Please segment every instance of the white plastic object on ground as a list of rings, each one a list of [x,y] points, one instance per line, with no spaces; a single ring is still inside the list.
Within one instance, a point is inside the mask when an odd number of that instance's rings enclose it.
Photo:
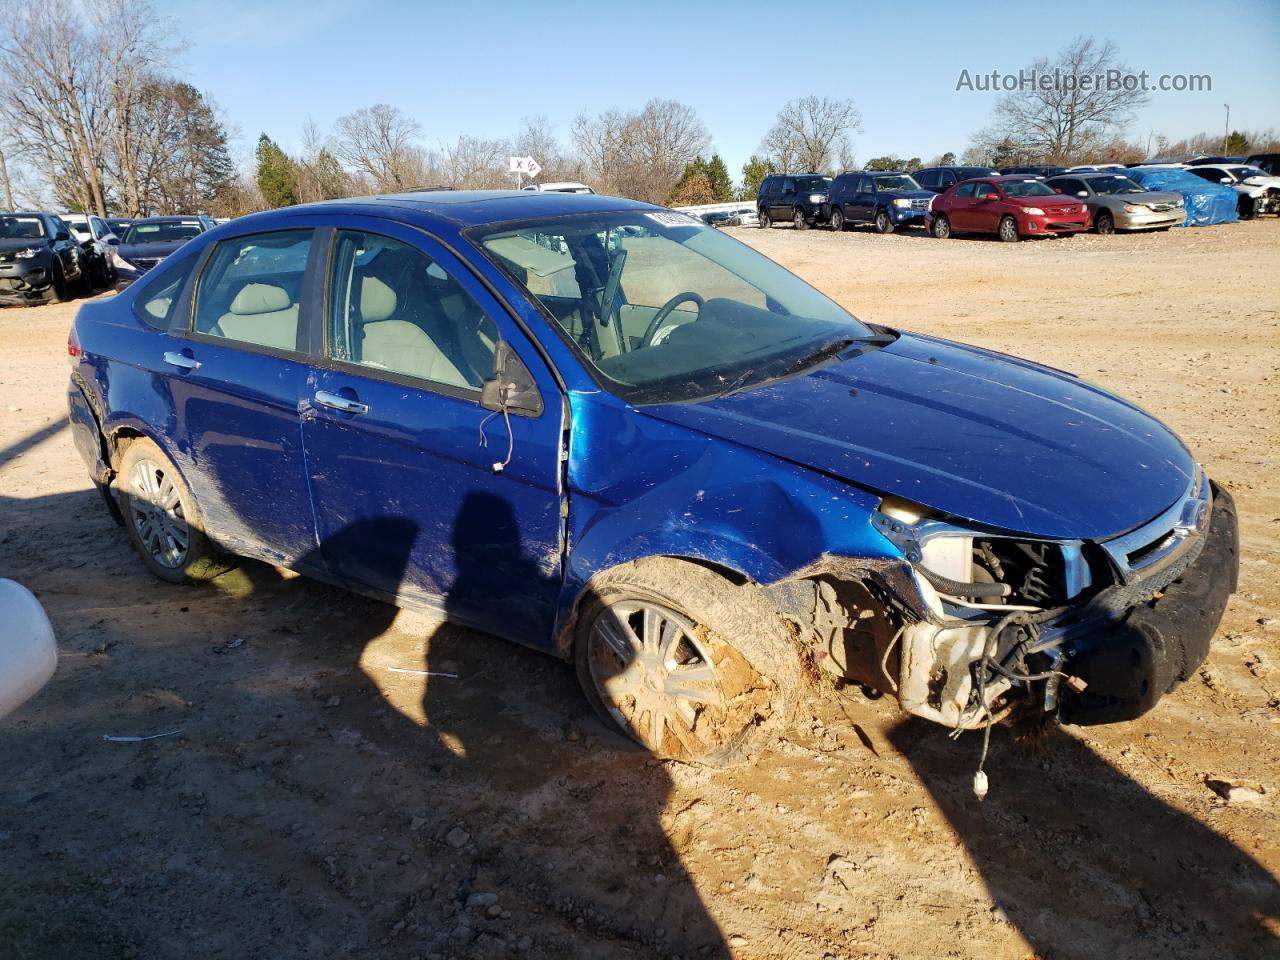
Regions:
[[[57,661],[56,645],[53,630],[41,604],[27,589],[12,580],[0,579],[0,637],[0,717],[6,716],[42,688],[54,673]]]

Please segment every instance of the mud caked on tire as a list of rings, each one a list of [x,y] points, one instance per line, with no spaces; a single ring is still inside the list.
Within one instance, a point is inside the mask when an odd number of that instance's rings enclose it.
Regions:
[[[118,476],[115,482],[119,504],[130,539],[147,568],[156,576],[171,583],[188,584],[209,580],[234,566],[234,560],[218,550],[204,533],[197,507],[180,474],[160,448],[150,439],[136,438],[129,442],[118,459]]]
[[[703,566],[668,558],[650,558],[621,566],[594,577],[577,615],[573,658],[584,694],[603,719],[659,756],[717,766],[748,758],[787,729],[804,678],[797,649],[780,616],[751,585],[736,585]]]

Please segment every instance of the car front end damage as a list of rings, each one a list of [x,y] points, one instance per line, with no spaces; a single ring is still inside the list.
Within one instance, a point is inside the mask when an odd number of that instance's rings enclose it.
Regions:
[[[53,255],[45,246],[33,245],[24,249],[13,249],[0,251],[0,304],[22,305],[44,303],[52,294],[54,274],[53,269]]]
[[[1200,666],[1237,580],[1238,537],[1233,499],[1199,470],[1184,495],[1158,516],[1128,533],[1098,541],[1038,539],[962,524],[896,498],[885,498],[871,524],[901,552],[901,561],[866,562],[827,555],[797,575],[767,589],[802,637],[810,638],[821,666],[858,683],[895,695],[903,710],[958,731],[985,728],[1019,710],[1078,724],[1108,723],[1139,717]]]

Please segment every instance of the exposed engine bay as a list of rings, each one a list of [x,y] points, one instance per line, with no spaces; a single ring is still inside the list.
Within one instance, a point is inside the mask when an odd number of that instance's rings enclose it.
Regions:
[[[1032,710],[1071,723],[1090,724],[1126,720],[1141,715],[1200,666],[1237,578],[1238,540],[1233,502],[1199,470],[1184,496],[1161,515],[1133,531],[1100,542],[1040,540],[973,528],[897,498],[886,498],[871,521],[902,553],[905,564],[895,569],[867,567],[826,557],[825,569],[768,588],[787,616],[812,636],[821,666],[843,677],[896,696],[903,710],[960,731],[988,728],[1017,710]]]

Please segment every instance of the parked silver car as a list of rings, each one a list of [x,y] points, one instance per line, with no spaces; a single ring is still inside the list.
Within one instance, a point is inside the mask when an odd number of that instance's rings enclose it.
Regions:
[[[1089,209],[1093,228],[1100,234],[1109,234],[1119,230],[1165,229],[1183,224],[1186,215],[1183,197],[1178,193],[1151,192],[1124,175],[1107,172],[1056,175],[1046,180],[1048,186],[1065,194],[1081,198]]]

